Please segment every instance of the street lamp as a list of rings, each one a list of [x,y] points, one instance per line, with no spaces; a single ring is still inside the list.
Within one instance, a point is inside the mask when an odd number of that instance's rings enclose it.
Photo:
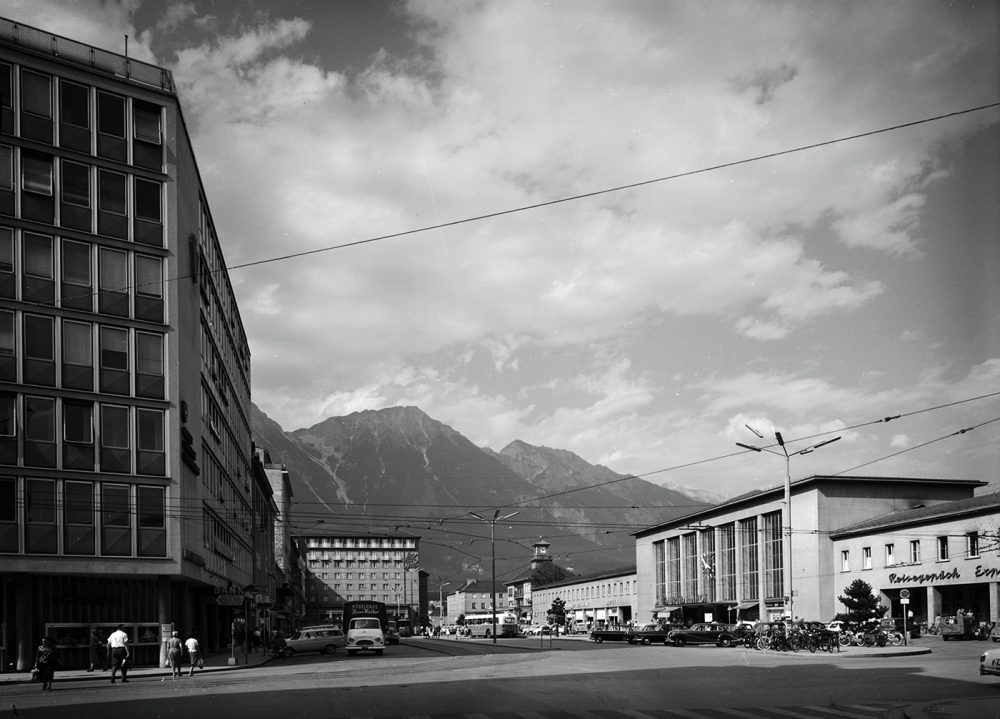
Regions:
[[[839,440],[841,436],[820,442],[790,453],[780,432],[775,431],[775,437],[782,451],[781,453],[768,448],[761,448],[736,441],[737,446],[756,452],[766,452],[784,457],[786,468],[784,484],[784,526],[785,530],[783,548],[787,570],[784,574],[783,589],[787,598],[787,614],[790,620],[794,620],[793,607],[792,556],[792,542],[790,474],[790,456],[809,454],[816,449]],[[759,432],[748,426],[759,438],[764,439]]]
[[[500,508],[496,508],[493,517],[489,519],[473,512],[469,512],[470,515],[482,521],[489,522],[491,529],[491,570],[492,574],[491,587],[492,627],[492,643],[496,644],[497,627],[496,610],[496,578],[495,555],[495,525],[498,521],[502,521],[510,518],[520,513],[516,511],[500,517]]]

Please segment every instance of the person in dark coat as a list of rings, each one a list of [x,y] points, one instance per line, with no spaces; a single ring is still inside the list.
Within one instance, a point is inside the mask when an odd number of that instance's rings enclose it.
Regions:
[[[37,679],[42,682],[42,691],[50,690],[54,677],[54,673],[59,663],[54,642],[48,637],[44,637],[37,649],[34,667],[37,672]]]

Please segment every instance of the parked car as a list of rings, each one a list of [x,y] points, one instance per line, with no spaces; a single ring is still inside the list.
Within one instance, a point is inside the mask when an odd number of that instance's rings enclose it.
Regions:
[[[992,642],[1000,642],[1000,622],[994,622],[991,627],[989,637]]]
[[[671,631],[683,629],[682,625],[674,624],[661,624],[647,624],[640,627],[635,631],[635,641],[642,644],[647,645],[654,643],[662,643],[665,645],[669,643],[668,638]]]
[[[989,675],[1000,676],[1000,649],[988,649],[981,654],[979,670],[980,675]]]
[[[619,628],[609,629],[599,629],[593,629],[590,633],[590,639],[597,643],[601,643],[604,641],[626,641],[631,644],[636,642],[636,637],[635,632]]]
[[[551,629],[549,625],[531,625],[525,630],[525,634],[530,635],[547,635],[551,634]]]
[[[726,625],[714,623],[699,623],[685,629],[675,629],[667,634],[667,641],[673,645],[680,647],[689,644],[715,644],[722,647],[733,646],[737,641],[737,635]]]
[[[346,639],[342,630],[338,627],[328,626],[330,627],[306,627],[292,634],[286,641],[285,652],[287,656],[292,656],[297,653],[306,652],[318,652],[333,654],[337,648],[346,646]]]
[[[940,629],[943,642],[952,639],[964,640],[967,639],[974,639],[976,635],[976,624],[970,615],[965,615],[960,614],[952,616],[943,616],[941,619],[941,625]]]
[[[392,620],[388,620],[385,632],[385,638],[386,644],[394,645],[399,643],[399,633],[396,621]]]

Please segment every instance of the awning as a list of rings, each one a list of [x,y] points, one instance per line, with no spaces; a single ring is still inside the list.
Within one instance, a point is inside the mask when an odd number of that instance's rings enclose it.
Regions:
[[[674,611],[680,608],[679,606],[666,606],[664,607],[660,607],[655,610],[658,612],[662,612],[669,613]]]
[[[758,606],[759,603],[756,601],[749,601],[747,602],[743,602],[735,605],[734,609],[741,610],[746,609]]]

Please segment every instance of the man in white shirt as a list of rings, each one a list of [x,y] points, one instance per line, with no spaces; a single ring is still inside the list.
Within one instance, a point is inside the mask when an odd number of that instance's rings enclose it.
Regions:
[[[193,675],[195,668],[200,665],[203,667],[200,654],[200,646],[196,634],[193,632],[185,642],[185,645],[189,654],[190,664],[189,676]]]
[[[123,684],[127,681],[127,661],[129,654],[128,648],[129,638],[127,634],[124,630],[124,624],[119,624],[116,631],[109,635],[107,643],[109,654],[111,658],[112,668],[111,683],[115,685],[117,672],[120,667]]]

